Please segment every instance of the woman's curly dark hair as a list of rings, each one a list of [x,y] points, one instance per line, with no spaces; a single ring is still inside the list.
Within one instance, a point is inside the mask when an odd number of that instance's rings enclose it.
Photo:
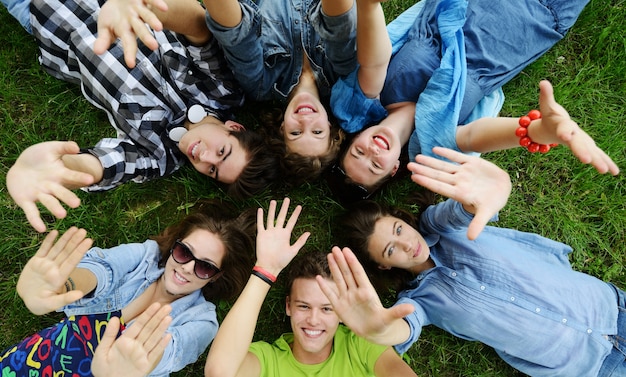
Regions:
[[[225,203],[217,201],[207,201],[199,204],[197,209],[178,223],[168,227],[159,235],[152,238],[158,243],[161,255],[159,264],[162,268],[170,256],[170,251],[176,240],[184,238],[195,230],[206,230],[218,236],[223,243],[226,251],[221,264],[222,275],[216,280],[207,284],[201,289],[205,298],[210,301],[223,299],[230,300],[239,295],[247,281],[254,263],[256,222],[256,211],[248,210],[236,216],[232,208]]]

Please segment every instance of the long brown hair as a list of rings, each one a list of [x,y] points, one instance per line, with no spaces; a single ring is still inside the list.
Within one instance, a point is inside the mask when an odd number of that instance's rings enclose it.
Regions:
[[[152,238],[158,243],[160,251],[160,259],[159,266],[163,267],[170,255],[170,251],[176,240],[184,238],[195,230],[206,230],[218,236],[223,243],[226,251],[221,264],[222,275],[216,280],[205,285],[202,289],[202,293],[207,300],[233,299],[241,292],[247,281],[254,263],[255,245],[254,241],[256,217],[256,211],[248,210],[237,216],[234,215],[234,211],[226,204],[218,201],[207,201],[198,205],[195,212],[187,216],[177,224],[167,227],[161,234]]]
[[[329,111],[330,131],[330,143],[328,152],[321,156],[306,156],[295,153],[289,152],[280,129],[284,116],[284,109],[275,108],[274,109],[266,110],[261,113],[260,117],[264,126],[261,132],[265,137],[267,145],[280,156],[281,169],[285,178],[293,186],[297,186],[307,182],[311,182],[318,179],[326,168],[336,161],[343,141],[345,138],[345,133],[340,128],[330,112]]]
[[[393,267],[387,270],[380,269],[378,263],[373,260],[368,250],[370,238],[374,232],[376,222],[383,217],[390,216],[399,218],[414,228],[418,229],[419,216],[424,209],[434,201],[434,194],[427,192],[422,195],[415,197],[419,204],[420,212],[415,215],[405,210],[368,200],[356,203],[347,210],[339,219],[335,238],[339,246],[348,247],[353,251],[366,271],[372,283],[380,295],[388,294],[390,289],[397,291],[402,289],[414,277],[411,273],[405,270]]]

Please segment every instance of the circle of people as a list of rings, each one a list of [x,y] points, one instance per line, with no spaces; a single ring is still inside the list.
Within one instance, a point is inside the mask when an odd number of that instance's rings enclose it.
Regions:
[[[550,82],[539,82],[539,109],[522,118],[498,117],[504,98],[501,87],[560,40],[574,24],[588,0],[537,1],[421,0],[388,24],[378,0],[306,0],[300,1],[196,0],[2,0],[7,9],[38,42],[41,67],[56,78],[79,84],[87,100],[105,112],[117,135],[84,148],[71,141],[48,141],[25,148],[7,175],[7,189],[36,231],[46,231],[38,203],[60,219],[81,203],[73,190],[104,191],[130,181],[141,182],[172,174],[186,163],[216,181],[235,198],[252,196],[280,178],[294,185],[323,178],[341,202],[352,207],[340,221],[343,237],[330,253],[300,253],[310,234],[292,235],[302,207],[272,200],[267,207],[237,213],[222,203],[204,201],[196,211],[143,243],[126,244],[104,250],[93,246],[84,229],[51,230],[19,276],[17,292],[34,315],[63,311],[66,318],[0,353],[1,374],[23,376],[68,371],[74,375],[162,376],[182,369],[208,350],[205,376],[416,376],[401,356],[418,340],[422,327],[432,324],[456,336],[485,343],[514,368],[533,376],[608,376],[625,374],[626,293],[612,284],[573,270],[567,258],[572,248],[539,235],[488,226],[506,203],[512,187],[508,174],[476,154],[519,147],[545,152],[559,144],[602,174],[618,175],[619,169],[555,100]],[[269,290],[285,268],[287,291],[285,308],[292,330],[273,342],[252,342],[259,312]],[[438,203],[425,199],[420,213],[409,213],[368,199],[384,185],[400,176],[449,199]],[[276,101],[284,107],[263,113],[263,127],[257,131],[234,120],[233,113],[245,100]],[[397,304],[386,309],[377,295],[393,287],[399,292]],[[215,302],[224,299],[237,300],[218,326]]]

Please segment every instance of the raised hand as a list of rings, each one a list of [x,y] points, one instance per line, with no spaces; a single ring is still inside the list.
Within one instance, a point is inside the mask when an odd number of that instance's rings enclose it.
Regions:
[[[467,236],[471,241],[477,237],[489,221],[506,203],[511,191],[511,182],[508,174],[494,164],[479,157],[467,155],[446,148],[436,147],[432,152],[456,163],[452,163],[423,155],[416,156],[416,163],[409,163],[408,168],[412,173],[411,178],[414,182],[432,191],[460,202],[466,210],[474,214],[474,217],[468,228]]]
[[[264,222],[263,213],[263,209],[259,208],[257,215],[257,260],[256,264],[276,276],[286,267],[304,245],[311,234],[308,232],[303,233],[292,246],[290,238],[302,208],[299,204],[287,221],[287,216],[290,202],[289,198],[285,198],[277,218],[276,217],[276,210],[277,204],[275,200],[271,201],[269,206],[266,225]]]
[[[160,361],[165,349],[171,338],[171,334],[164,334],[171,323],[170,312],[172,308],[168,305],[161,307],[160,303],[155,303],[150,306],[140,315],[133,322],[120,337],[116,339],[120,325],[119,318],[113,317],[109,322],[100,343],[95,351],[91,366],[92,373],[96,377],[118,376],[133,377],[143,377],[150,373]]]
[[[159,31],[163,30],[163,24],[152,10],[157,9],[163,12],[167,11],[168,7],[164,0],[108,0],[102,7],[98,16],[98,36],[94,44],[94,52],[101,55],[114,43],[116,39],[120,38],[123,46],[125,62],[129,68],[134,68],[137,49],[137,37],[147,46],[154,51],[158,48],[158,43],[152,35],[150,29],[145,25],[147,24],[153,29]]]
[[[331,303],[335,311],[343,323],[358,335],[378,344],[387,345],[401,344],[409,337],[409,327],[402,318],[416,310],[411,304],[401,304],[388,308],[384,308],[374,288],[368,278],[366,273],[356,257],[349,248],[341,248],[334,246],[328,257],[329,265],[334,284],[320,276],[316,277],[318,284]]]
[[[603,174],[609,172],[613,175],[619,174],[619,168],[607,154],[596,145],[594,140],[573,121],[566,110],[559,104],[556,101],[553,94],[553,87],[549,81],[544,80],[540,82],[540,92],[539,103],[542,116],[541,128],[537,134],[533,133],[533,140],[542,144],[557,143],[566,145],[581,162],[585,164],[591,164],[599,172]]]
[[[56,218],[63,218],[68,214],[58,200],[73,208],[80,206],[80,199],[70,189],[87,186],[94,183],[94,177],[89,174],[73,170],[67,168],[62,160],[64,155],[76,155],[80,150],[77,144],[73,142],[52,141],[36,144],[23,151],[7,174],[7,189],[12,198],[23,210],[30,224],[39,232],[45,231],[46,227],[41,218],[36,202],[41,202]]]
[[[92,240],[86,237],[86,230],[72,227],[55,242],[59,232],[55,230],[49,233],[36,253],[26,264],[18,280],[17,291],[30,311],[37,315],[43,315],[73,302],[84,296],[84,292],[76,290],[66,292],[65,283],[84,255],[92,245]]]

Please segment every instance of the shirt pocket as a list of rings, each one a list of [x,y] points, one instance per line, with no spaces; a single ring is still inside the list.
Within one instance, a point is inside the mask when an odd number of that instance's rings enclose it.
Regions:
[[[285,29],[285,25],[279,21],[264,18],[262,24],[261,32],[264,45],[264,63],[267,68],[275,68],[282,62],[290,62],[292,56],[293,42],[290,36],[290,31]]]

